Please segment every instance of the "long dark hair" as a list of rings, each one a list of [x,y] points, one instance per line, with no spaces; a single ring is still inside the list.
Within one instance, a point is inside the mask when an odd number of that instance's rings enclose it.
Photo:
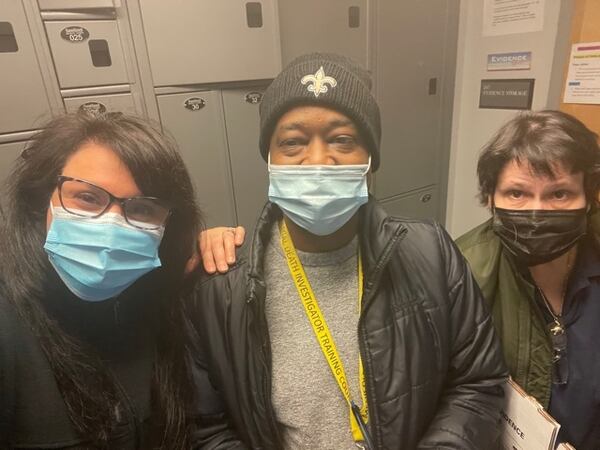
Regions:
[[[574,173],[584,172],[584,184],[587,200],[594,205],[597,201],[596,197],[600,187],[600,149],[597,140],[598,136],[575,117],[560,111],[545,110],[536,112],[529,111],[520,113],[504,124],[483,148],[478,161],[477,171],[479,182],[479,198],[482,205],[488,204],[489,197],[493,196],[499,176],[506,164],[512,160],[522,163],[529,163],[534,173],[554,177],[553,164],[559,162]]]
[[[1,270],[5,295],[38,339],[51,367],[67,408],[70,419],[79,435],[96,447],[106,447],[117,420],[115,412],[120,400],[116,385],[94,351],[64,330],[49,314],[43,306],[44,284],[53,270],[43,249],[46,232],[46,214],[57,180],[68,158],[84,144],[93,142],[111,148],[128,168],[143,194],[160,198],[173,208],[159,250],[162,266],[150,279],[154,284],[156,296],[164,297],[161,307],[153,385],[153,421],[162,424],[163,432],[160,444],[164,449],[186,448],[186,430],[183,400],[185,395],[186,379],[182,354],[183,349],[178,335],[179,291],[182,285],[185,264],[192,252],[200,220],[189,175],[173,142],[162,134],[157,126],[138,118],[117,113],[109,113],[95,117],[85,114],[66,115],[52,120],[33,140],[16,163],[8,181],[2,236],[0,247],[2,261]]]

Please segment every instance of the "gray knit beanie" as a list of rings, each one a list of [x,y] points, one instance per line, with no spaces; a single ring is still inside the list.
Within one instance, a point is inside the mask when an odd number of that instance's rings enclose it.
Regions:
[[[260,151],[266,162],[272,133],[280,117],[294,107],[308,105],[326,106],[345,114],[355,123],[371,157],[371,167],[373,171],[378,170],[380,159],[379,149],[381,136],[381,128],[379,108],[371,92],[371,78],[368,72],[351,59],[343,56],[334,54],[313,53],[297,57],[276,77],[264,93],[260,106]]]

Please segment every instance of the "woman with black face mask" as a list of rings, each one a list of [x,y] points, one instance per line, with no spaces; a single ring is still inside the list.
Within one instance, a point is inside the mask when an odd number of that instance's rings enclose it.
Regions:
[[[578,450],[600,449],[600,313],[600,223],[595,220],[600,184],[600,151],[596,135],[575,118],[557,111],[523,112],[505,124],[483,149],[478,162],[478,172],[481,202],[490,207],[492,218],[457,240],[492,310],[495,324],[503,344],[504,354],[513,379],[545,406],[562,426],[559,440],[571,442]]]

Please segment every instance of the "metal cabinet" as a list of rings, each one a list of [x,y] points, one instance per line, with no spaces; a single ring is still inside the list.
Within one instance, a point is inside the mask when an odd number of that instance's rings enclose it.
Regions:
[[[131,114],[138,114],[133,99],[132,94],[128,93],[124,93],[122,94],[118,94],[80,97],[68,98],[64,99],[64,102],[67,112],[87,111],[93,113],[101,113],[109,111],[118,111]]]
[[[54,21],[45,23],[48,39],[52,53],[56,70],[61,88],[71,88],[117,84],[124,84],[129,82],[117,24],[114,20],[81,20],[79,21]]]
[[[347,55],[367,68],[367,33],[368,27],[367,0],[337,0],[333,1],[313,0],[279,0],[279,11],[282,59],[284,65],[299,55],[316,51],[337,53]]]
[[[5,183],[7,178],[11,171],[15,161],[19,156],[26,144],[25,142],[18,142],[14,143],[8,143],[0,144],[0,192],[5,193]]]
[[[197,199],[204,215],[204,221],[207,226],[227,225],[231,226],[237,224],[229,161],[221,95],[220,91],[197,91],[172,94],[157,95],[158,106],[164,130],[172,134],[175,139],[195,186]]]
[[[258,146],[259,136],[259,118],[258,109],[264,88],[248,88],[246,89],[234,89],[222,91],[230,159],[232,179],[236,205],[238,223],[247,229],[247,233],[251,234],[257,219],[267,199],[268,185],[268,177],[267,164],[261,157]]]
[[[376,10],[377,29],[375,33],[377,49],[376,68],[375,66],[377,95],[382,117],[381,166],[376,178],[376,193],[378,198],[384,199],[429,185],[440,183],[441,169],[445,169],[450,140],[444,141],[443,127],[451,122],[451,108],[448,115],[444,114],[444,104],[451,103],[451,94],[443,90],[445,78],[453,77],[455,62],[446,60],[447,41],[456,47],[456,23],[452,23],[449,16],[458,10],[458,2],[443,0],[413,1],[377,1]]]
[[[225,1],[203,0],[187,1],[139,0],[154,86],[164,86],[264,79],[272,78],[279,72],[281,65],[276,0],[244,1]]]
[[[23,8],[22,1],[0,0],[0,95],[2,110],[0,117],[0,133],[14,132],[34,129],[51,116],[51,108],[34,48],[31,34]]]
[[[398,217],[417,218],[417,219],[430,218],[439,220],[439,196],[437,186],[432,186],[425,189],[395,197],[380,202],[384,208],[390,215]]]

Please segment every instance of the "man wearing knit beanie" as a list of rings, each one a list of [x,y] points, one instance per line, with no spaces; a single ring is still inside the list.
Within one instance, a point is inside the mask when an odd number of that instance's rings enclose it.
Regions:
[[[368,72],[344,56],[314,53],[297,58],[278,75],[264,94],[260,109],[261,121],[260,150],[269,170],[269,200],[257,224],[249,255],[226,273],[199,282],[188,316],[192,350],[189,355],[198,396],[194,403],[196,428],[192,432],[193,448],[331,449],[438,448],[482,449],[494,444],[506,371],[494,329],[470,270],[444,230],[438,224],[390,217],[368,193],[368,173],[380,167],[380,119]]]

